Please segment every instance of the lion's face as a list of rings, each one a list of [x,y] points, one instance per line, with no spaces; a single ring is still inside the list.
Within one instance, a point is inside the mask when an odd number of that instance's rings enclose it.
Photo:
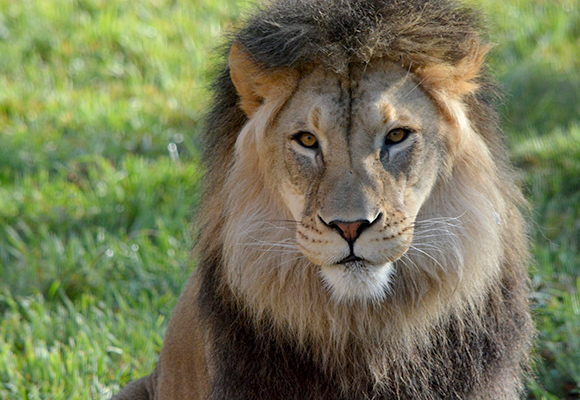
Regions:
[[[398,66],[380,62],[352,69],[349,79],[317,69],[301,78],[293,95],[280,111],[265,136],[269,155],[269,168],[282,198],[296,222],[296,240],[298,248],[310,261],[320,267],[321,276],[337,300],[380,300],[388,290],[389,282],[394,271],[393,263],[407,251],[412,242],[415,218],[429,194],[446,159],[444,146],[445,122],[431,100],[418,85],[417,79]]]

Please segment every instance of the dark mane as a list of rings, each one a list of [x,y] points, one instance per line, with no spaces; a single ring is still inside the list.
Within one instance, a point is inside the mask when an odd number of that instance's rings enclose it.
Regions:
[[[235,39],[243,46],[256,62],[268,69],[284,67],[297,68],[309,63],[319,63],[336,72],[341,72],[351,62],[368,62],[374,58],[386,58],[395,63],[420,66],[436,63],[458,63],[478,41],[480,22],[473,11],[448,0],[409,0],[405,1],[395,0],[286,0],[263,8],[247,21],[247,25],[238,32]]]

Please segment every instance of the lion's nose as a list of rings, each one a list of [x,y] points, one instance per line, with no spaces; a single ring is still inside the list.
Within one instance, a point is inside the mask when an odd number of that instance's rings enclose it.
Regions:
[[[364,230],[370,227],[382,217],[382,213],[378,213],[380,214],[372,221],[366,219],[362,219],[354,221],[333,220],[327,223],[319,214],[319,219],[326,225],[331,228],[334,229],[352,246],[353,244],[361,234]]]
[[[362,232],[372,224],[370,221],[366,220],[346,221],[338,220],[334,220],[327,223],[321,216],[320,219],[324,224],[333,229],[337,230],[340,235],[348,242],[352,245]]]
[[[336,229],[348,242],[352,243],[359,237],[363,230],[370,226],[370,222],[366,220],[359,220],[350,222],[344,221],[335,220],[328,223],[328,225],[332,228]]]

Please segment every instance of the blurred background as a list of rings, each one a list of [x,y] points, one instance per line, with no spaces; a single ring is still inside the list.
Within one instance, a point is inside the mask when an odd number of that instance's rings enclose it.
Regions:
[[[213,68],[218,64],[215,47],[248,7],[247,1],[216,0],[0,0],[0,399],[106,399],[127,382],[151,372],[157,358],[168,319],[182,286],[194,267],[189,262],[191,215],[198,201],[200,171],[198,135]],[[534,315],[539,331],[535,360],[536,379],[528,383],[531,399],[580,399],[580,6],[580,0],[468,0],[487,15],[490,41],[496,44],[490,62],[505,94],[499,104],[513,160],[520,170],[524,190],[531,203],[530,230],[535,261],[529,268],[533,284]]]

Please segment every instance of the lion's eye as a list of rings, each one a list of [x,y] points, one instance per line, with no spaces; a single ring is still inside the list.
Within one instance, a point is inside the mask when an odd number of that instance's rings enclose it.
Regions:
[[[298,132],[294,137],[294,139],[298,141],[298,143],[304,147],[312,149],[314,148],[318,148],[318,141],[316,137],[312,133],[306,132]]]
[[[386,136],[385,143],[388,145],[396,144],[401,142],[405,140],[408,136],[410,132],[408,129],[400,128],[399,128],[391,130]]]

